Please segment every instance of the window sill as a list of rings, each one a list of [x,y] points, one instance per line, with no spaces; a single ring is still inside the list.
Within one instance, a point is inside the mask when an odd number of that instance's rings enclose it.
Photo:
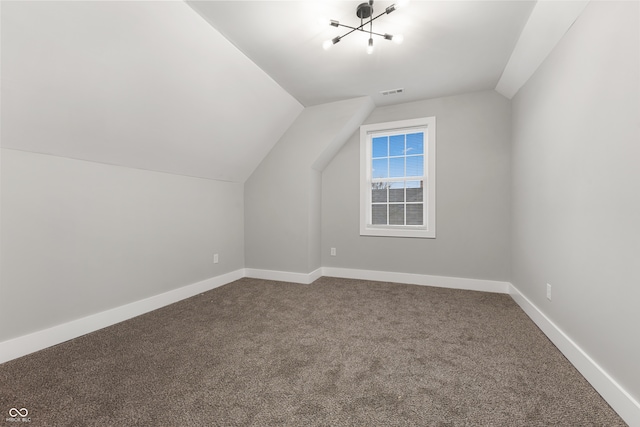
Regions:
[[[420,238],[426,238],[435,239],[435,230],[429,230],[423,227],[400,226],[396,227],[390,226],[378,226],[370,225],[361,228],[360,233],[361,236],[393,237]]]

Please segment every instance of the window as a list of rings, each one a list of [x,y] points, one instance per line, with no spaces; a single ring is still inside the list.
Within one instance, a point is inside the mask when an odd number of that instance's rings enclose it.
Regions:
[[[435,238],[435,117],[366,125],[360,126],[361,156],[360,174],[361,178],[360,193],[360,235],[408,237]]]

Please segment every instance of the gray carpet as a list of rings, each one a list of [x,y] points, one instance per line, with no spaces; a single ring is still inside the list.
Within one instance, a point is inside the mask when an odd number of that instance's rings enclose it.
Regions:
[[[507,295],[323,277],[309,286],[252,279],[243,279],[170,306],[25,357],[0,365],[0,407],[3,424],[9,408],[28,408],[32,426],[498,426],[625,426],[619,417]]]

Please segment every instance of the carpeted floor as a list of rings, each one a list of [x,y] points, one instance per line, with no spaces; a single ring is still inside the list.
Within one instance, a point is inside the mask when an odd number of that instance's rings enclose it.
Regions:
[[[25,357],[0,365],[0,425],[28,425],[4,421],[10,408],[28,408],[31,426],[478,426],[625,426],[619,417],[507,295],[323,277],[310,286],[246,278],[170,306]]]

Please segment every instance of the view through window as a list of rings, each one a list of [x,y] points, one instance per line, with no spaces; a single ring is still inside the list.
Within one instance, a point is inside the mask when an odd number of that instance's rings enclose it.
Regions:
[[[381,235],[415,237],[435,237],[435,117],[421,119],[361,126],[361,235]]]

